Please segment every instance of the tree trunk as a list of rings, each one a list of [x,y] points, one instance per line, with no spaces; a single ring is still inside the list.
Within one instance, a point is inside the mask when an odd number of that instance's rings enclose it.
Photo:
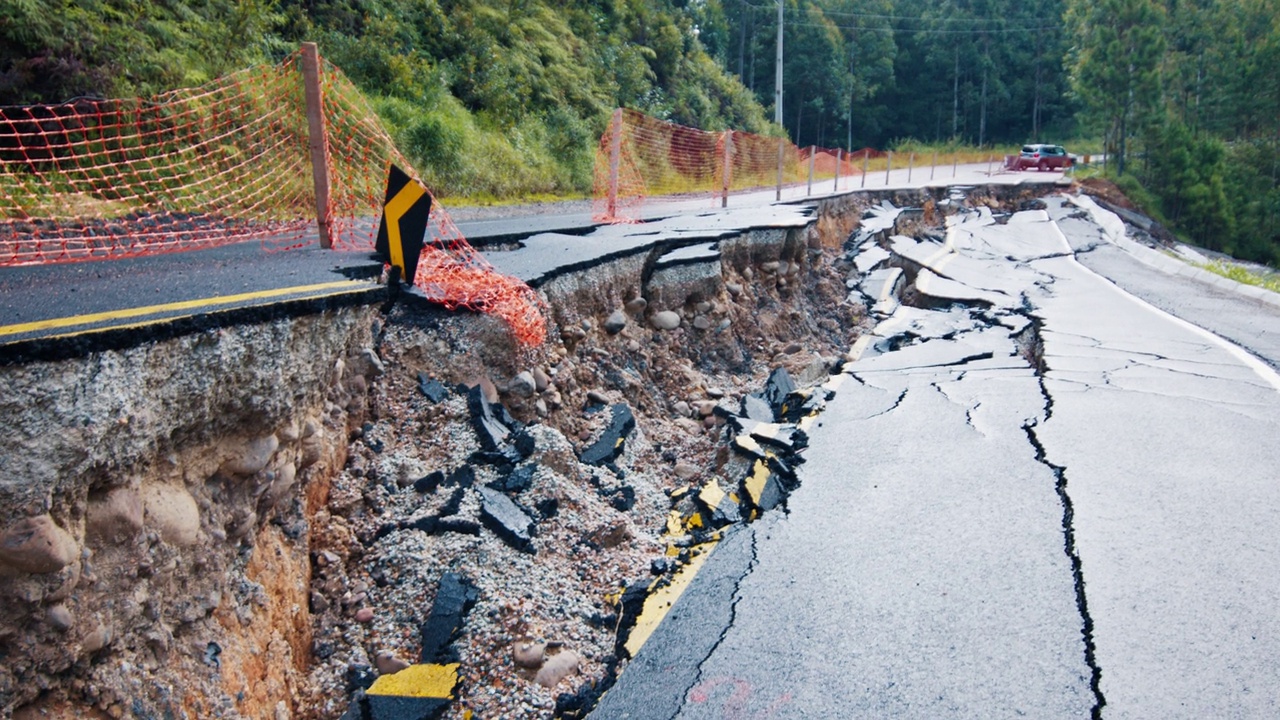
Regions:
[[[796,102],[797,110],[797,115],[794,138],[795,144],[801,145],[801,127],[802,117],[803,99],[802,96],[797,98]]]
[[[856,30],[851,38],[850,51],[850,77],[851,81],[847,120],[846,124],[847,134],[845,149],[850,151],[853,149],[852,138],[852,120],[855,109],[855,97],[857,81],[855,76],[856,60]]]
[[[1032,139],[1038,142],[1040,135],[1040,125],[1042,94],[1042,34],[1036,32],[1034,72],[1034,83],[1032,117]]]
[[[953,107],[952,130],[952,139],[958,137],[959,95],[958,91],[959,83],[959,50],[957,45],[954,51]]]
[[[978,142],[979,147],[985,146],[985,135],[987,115],[988,77],[988,70],[984,67],[983,73],[981,94],[980,115]]]

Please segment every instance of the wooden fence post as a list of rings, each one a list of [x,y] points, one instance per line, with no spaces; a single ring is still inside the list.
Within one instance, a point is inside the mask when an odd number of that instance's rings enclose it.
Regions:
[[[838,148],[837,152],[835,170],[835,176],[833,188],[833,191],[838,192],[839,190],[840,168],[842,160],[842,148]]]
[[[908,183],[910,184],[912,180],[914,161],[914,152],[909,154],[908,177]]]
[[[614,111],[611,124],[610,171],[606,212],[608,219],[612,221],[617,219],[619,183],[619,171],[621,151],[623,110],[619,108]]]
[[[935,150],[932,157],[931,166],[930,181],[933,181],[935,176],[938,152]]]
[[[329,148],[323,104],[318,51],[316,43],[306,42],[301,45],[301,54],[309,137],[309,145],[316,199],[318,233],[322,249],[333,248],[333,229],[331,223],[331,185],[329,173]]]
[[[886,187],[888,186],[890,178],[890,173],[892,165],[893,152],[888,150],[887,155],[886,178]]]
[[[866,178],[869,166],[869,151],[865,149],[863,150],[864,160],[862,170],[861,187],[865,189],[866,183]]]

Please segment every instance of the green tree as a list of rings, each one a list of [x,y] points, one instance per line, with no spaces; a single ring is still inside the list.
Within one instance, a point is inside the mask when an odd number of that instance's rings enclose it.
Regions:
[[[1118,172],[1125,173],[1129,138],[1151,122],[1162,101],[1160,71],[1165,45],[1163,33],[1164,13],[1152,0],[1072,0],[1066,17],[1074,42],[1070,58],[1072,89],[1083,99],[1092,115],[1103,121],[1108,139],[1108,151],[1114,153]]]

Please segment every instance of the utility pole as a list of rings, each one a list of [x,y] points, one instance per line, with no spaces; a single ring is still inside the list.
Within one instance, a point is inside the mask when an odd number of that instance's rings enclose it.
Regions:
[[[778,12],[775,77],[775,123],[783,130],[784,135],[779,137],[778,146],[778,162],[776,200],[780,202],[782,193],[785,135],[783,125],[783,57],[784,5],[785,0],[778,0]]]

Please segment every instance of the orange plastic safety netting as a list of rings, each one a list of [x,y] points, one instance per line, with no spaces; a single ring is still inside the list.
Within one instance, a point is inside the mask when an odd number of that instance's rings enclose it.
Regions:
[[[325,114],[328,131],[330,175],[333,179],[330,213],[336,247],[373,248],[379,214],[385,197],[388,166],[394,164],[410,172],[420,182],[361,94],[336,69],[328,65],[322,79]],[[498,272],[470,244],[428,188],[432,206],[423,250],[412,283],[431,299],[451,310],[462,308],[495,315],[506,322],[521,345],[535,348],[546,339],[546,321],[538,296],[525,282]]]
[[[82,100],[56,105],[0,107],[0,265],[44,263],[121,257],[217,245],[258,237],[282,247],[301,242],[316,211],[308,166],[307,130],[301,85],[292,59],[282,65],[248,69],[196,88],[177,90],[150,98]]]
[[[198,249],[256,240],[270,249],[289,249],[319,242],[306,101],[300,51],[278,65],[249,68],[203,85],[146,98],[102,100],[80,99],[65,104],[0,107],[0,266],[110,259]],[[331,196],[324,212],[335,248],[372,250],[390,163],[411,169],[357,89],[334,67],[323,62],[319,71]],[[420,263],[415,283],[440,304],[495,313],[508,322],[523,345],[539,345],[546,333],[535,293],[522,282],[499,274],[474,250],[434,199],[428,238],[432,260]]]
[[[781,183],[789,186],[851,177],[861,173],[861,163],[865,157],[879,155],[868,148],[851,154],[842,150],[812,147],[800,148],[785,140],[738,131],[709,132],[660,120],[629,109],[618,109],[599,144],[594,165],[594,218],[606,222],[635,222],[640,220],[642,206],[647,198],[696,194],[726,198],[730,193],[777,186],[781,164]]]

